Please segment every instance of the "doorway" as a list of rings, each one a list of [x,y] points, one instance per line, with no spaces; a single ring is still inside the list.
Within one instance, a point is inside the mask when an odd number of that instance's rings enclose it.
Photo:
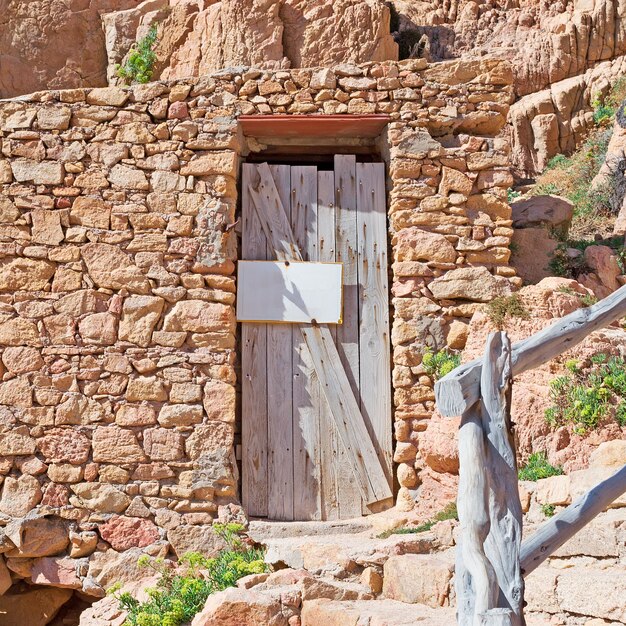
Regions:
[[[393,504],[391,498],[374,503],[359,488],[359,469],[344,445],[336,422],[350,417],[327,400],[330,390],[325,380],[320,380],[299,325],[243,323],[242,334],[242,500],[248,515],[288,521],[349,519]],[[341,362],[328,365],[343,370],[390,491],[392,482],[392,437],[387,244],[387,219],[384,164],[357,162],[355,155],[335,155],[330,170],[311,165],[272,164],[268,168],[303,260],[343,263],[343,323],[328,327]],[[257,164],[246,163],[242,173],[242,260],[275,260],[274,250],[262,227],[251,192],[259,173]]]

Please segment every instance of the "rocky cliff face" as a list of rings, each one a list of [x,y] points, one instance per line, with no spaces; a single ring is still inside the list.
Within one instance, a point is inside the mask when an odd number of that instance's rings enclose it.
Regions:
[[[103,13],[138,6],[139,0],[32,0],[25,2],[18,0],[0,0],[0,97],[8,97],[47,88],[69,88],[87,85],[96,86],[106,86],[106,74],[107,58],[100,17]]]
[[[394,60],[398,59],[398,47],[390,33],[390,8],[381,0],[317,0],[313,2],[302,0],[149,0],[33,0],[26,3],[15,0],[0,0],[0,97],[9,97],[48,88],[62,88],[102,86],[115,79],[115,64],[122,60],[134,42],[146,33],[152,23],[160,24],[154,78],[171,79],[201,75],[229,66],[253,66],[275,69],[280,68],[326,66],[337,63]]]

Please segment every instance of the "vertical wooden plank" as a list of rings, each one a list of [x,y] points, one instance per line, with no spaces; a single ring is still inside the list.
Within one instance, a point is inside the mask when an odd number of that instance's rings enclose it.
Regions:
[[[338,461],[342,458],[345,462],[345,455],[341,457],[341,443],[325,395],[320,394],[320,454],[321,476],[321,504],[322,520],[336,520],[340,518],[338,487],[340,480],[344,479],[351,470],[349,466],[341,472]],[[335,182],[334,171],[319,171],[318,176],[318,239],[319,261],[324,262],[334,262],[336,237],[335,226]],[[337,333],[337,327],[329,326],[330,333],[336,343]]]
[[[267,328],[267,368],[268,390],[267,406],[268,422],[268,515],[270,519],[290,521],[294,519],[293,500],[293,428],[291,375],[292,369],[292,327],[288,325],[270,324]],[[272,165],[270,169],[277,191],[286,210],[290,207],[290,166]]]
[[[359,301],[359,363],[361,411],[390,485],[392,485],[392,444],[390,340],[389,329],[386,206],[385,194],[384,165],[380,163],[358,163],[356,167],[357,189],[357,217]],[[377,508],[393,505],[392,501],[377,504]]]
[[[242,486],[242,500],[247,513],[252,516],[268,517],[268,491],[267,458],[268,442],[266,354],[267,326],[263,324],[244,323],[241,330],[242,352]],[[249,193],[250,181],[255,169],[254,165],[244,164],[242,172],[242,258],[252,260],[267,260],[267,242]]]
[[[343,322],[337,329],[336,344],[340,359],[356,399],[359,401],[359,346],[357,236],[356,160],[355,155],[336,155],[334,159],[335,182],[336,260],[343,263],[344,283]],[[339,499],[340,517],[344,519],[361,516],[362,500],[353,483],[346,477],[339,482]],[[345,466],[344,458],[345,452],[341,449],[337,460],[340,467]]]
[[[298,520],[321,520],[320,461],[320,449],[319,445],[320,431],[319,423],[321,394],[319,384],[308,349],[301,333],[294,332],[292,336],[293,353],[292,390],[293,414],[293,442],[294,518]],[[291,167],[291,223],[295,240],[305,261],[318,261],[317,207],[317,168],[309,166]]]

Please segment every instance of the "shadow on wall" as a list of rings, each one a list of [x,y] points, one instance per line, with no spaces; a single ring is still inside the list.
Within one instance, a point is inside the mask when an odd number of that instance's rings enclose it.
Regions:
[[[454,53],[455,34],[454,30],[446,26],[418,25],[407,16],[399,12],[391,0],[387,4],[391,13],[390,30],[399,48],[399,59],[420,58],[425,58],[430,61],[437,61],[454,58],[459,55]]]

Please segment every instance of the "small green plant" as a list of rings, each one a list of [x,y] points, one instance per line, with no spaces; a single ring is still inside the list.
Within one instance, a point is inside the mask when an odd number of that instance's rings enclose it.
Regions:
[[[120,585],[115,585],[107,591],[118,599],[121,609],[128,613],[124,626],[176,626],[190,622],[197,613],[201,611],[209,595],[235,585],[240,578],[249,574],[265,572],[267,567],[264,561],[264,552],[260,549],[251,547],[240,537],[243,527],[237,524],[214,524],[213,529],[228,543],[228,548],[223,550],[213,559],[196,552],[187,553],[180,558],[179,567],[175,569],[162,559],[153,559],[146,555],[139,558],[138,565],[151,568],[160,575],[156,587],[145,590],[149,600],[141,602],[128,593],[119,593]]]
[[[116,74],[120,78],[128,85],[134,83],[146,83],[151,80],[156,59],[156,55],[153,49],[157,39],[157,25],[153,24],[150,28],[146,36],[135,43],[132,48],[124,65],[116,65]]]
[[[581,293],[580,297],[580,301],[583,306],[584,307],[588,307],[593,305],[597,303],[599,299],[595,296],[591,294],[586,294],[582,295]]]
[[[537,452],[530,455],[526,464],[519,470],[518,474],[519,480],[535,481],[553,476],[562,475],[563,471],[561,467],[556,467],[550,464],[545,453],[546,452]]]
[[[555,505],[551,504],[545,504],[541,505],[541,510],[545,517],[551,517],[555,515],[556,510]]]
[[[594,123],[598,126],[606,125],[612,122],[615,114],[615,109],[606,99],[602,99],[598,94],[592,102]]]
[[[381,533],[378,537],[383,539],[395,534],[410,534],[421,533],[429,531],[436,523],[447,520],[458,520],[458,514],[456,502],[450,502],[443,510],[439,512],[430,520],[420,525],[413,527],[405,527],[389,530]]]
[[[563,286],[557,289],[558,292],[563,293],[574,296],[578,298],[583,307],[588,307],[593,305],[597,303],[598,299],[593,295],[588,293],[586,294],[582,294],[569,287]]]
[[[522,196],[521,192],[518,191],[508,187],[507,192],[507,201],[509,204],[516,201],[518,199]]]
[[[574,432],[581,435],[596,428],[612,415],[620,426],[626,426],[626,363],[623,358],[599,353],[590,358],[590,366],[585,368],[572,361],[566,364],[567,373],[550,381],[550,397],[552,405],[545,412],[546,419],[551,426],[571,425]]]
[[[459,353],[446,349],[434,353],[430,348],[427,348],[422,357],[422,362],[425,372],[436,380],[441,378],[459,366],[461,362],[461,358]]]
[[[523,302],[518,294],[514,294],[510,296],[500,296],[491,301],[487,306],[488,317],[498,329],[502,329],[507,318],[517,317],[523,319],[529,319],[530,315]]]

